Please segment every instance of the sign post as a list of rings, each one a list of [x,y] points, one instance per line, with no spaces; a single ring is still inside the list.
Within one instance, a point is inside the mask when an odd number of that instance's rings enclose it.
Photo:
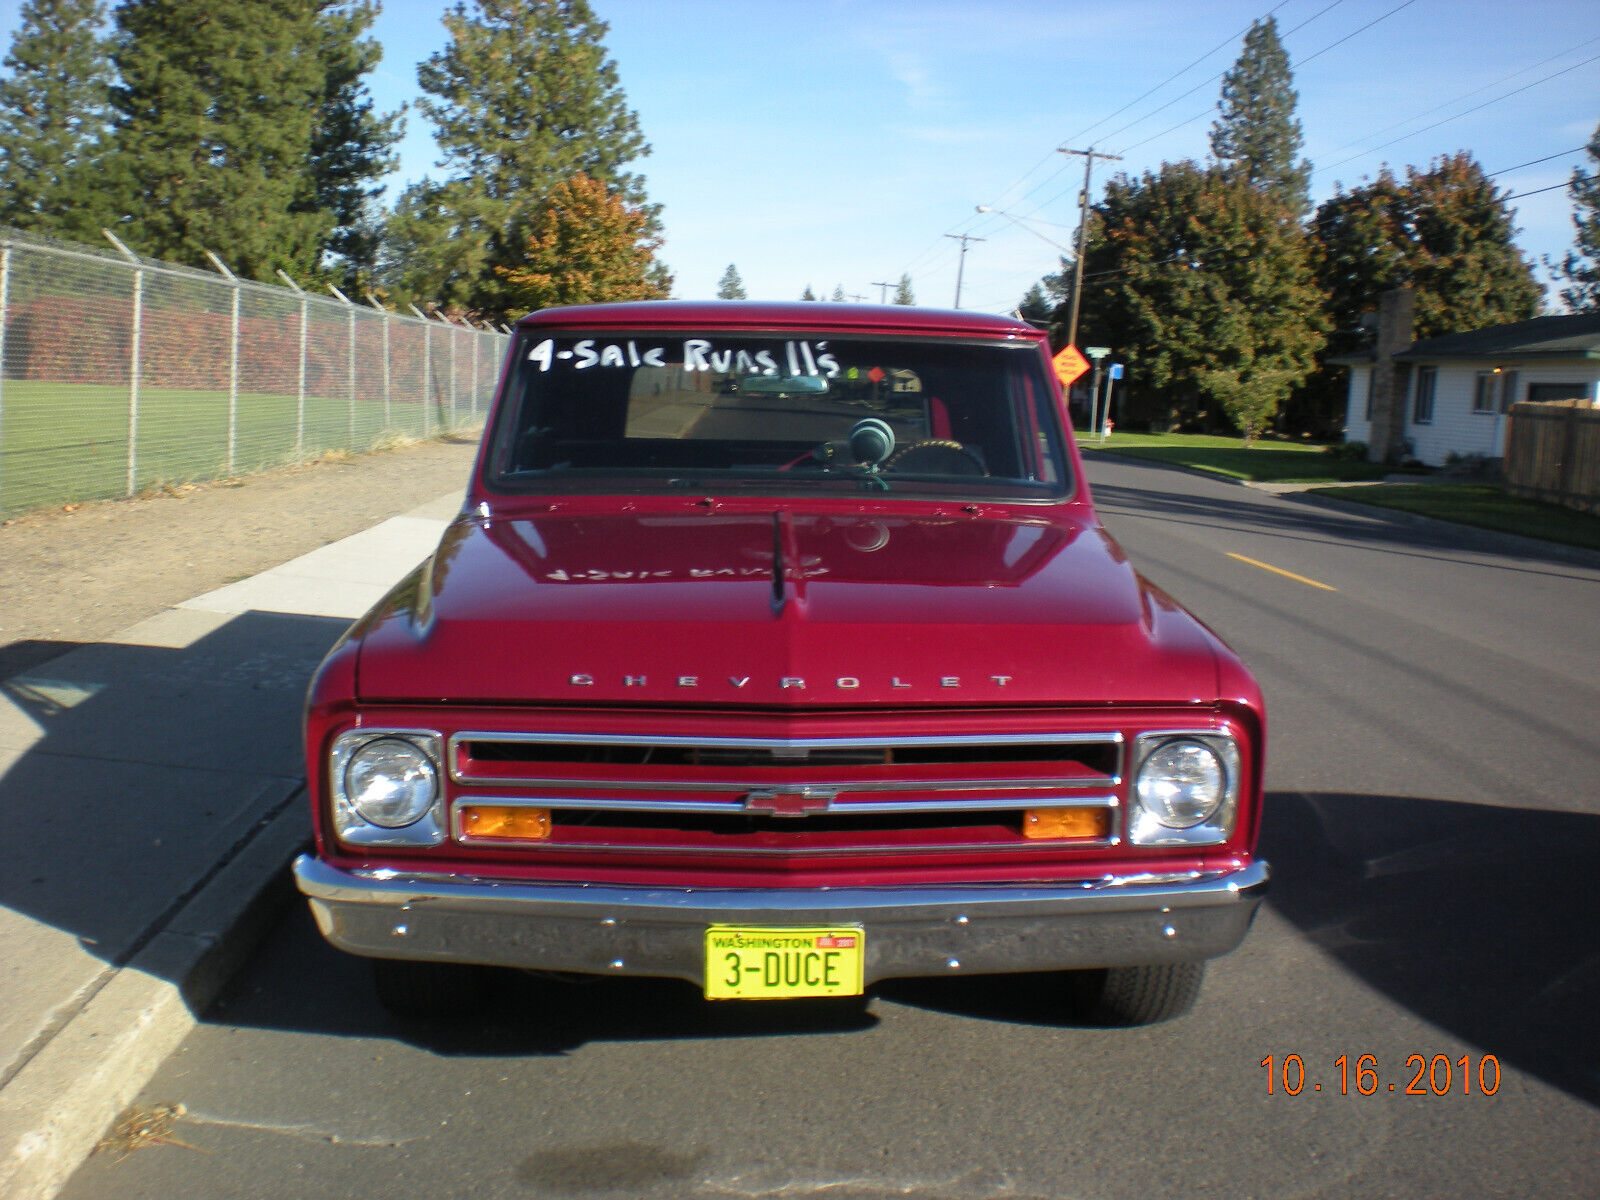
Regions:
[[[1099,388],[1101,363],[1111,352],[1108,347],[1098,346],[1085,347],[1084,352],[1094,365],[1094,374],[1091,384],[1091,409],[1089,431],[1092,435],[1099,427]]]
[[[1114,363],[1109,367],[1106,389],[1104,419],[1102,425],[1102,442],[1106,435],[1105,431],[1109,423],[1109,414],[1113,389],[1115,381],[1123,377],[1124,365],[1120,363]]]

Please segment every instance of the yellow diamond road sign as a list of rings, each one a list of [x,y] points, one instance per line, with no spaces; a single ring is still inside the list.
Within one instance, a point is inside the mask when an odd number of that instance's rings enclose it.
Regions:
[[[1073,382],[1089,370],[1089,363],[1074,345],[1068,345],[1056,354],[1053,361],[1056,373],[1064,388],[1069,388]]]

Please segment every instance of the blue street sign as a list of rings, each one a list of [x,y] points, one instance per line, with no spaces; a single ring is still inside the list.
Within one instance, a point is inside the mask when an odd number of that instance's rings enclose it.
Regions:
[[[1123,378],[1123,364],[1115,363],[1110,366],[1109,371],[1109,379],[1116,380]]]

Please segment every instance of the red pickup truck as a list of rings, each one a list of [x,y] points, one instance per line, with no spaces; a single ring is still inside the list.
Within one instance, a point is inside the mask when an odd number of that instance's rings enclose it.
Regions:
[[[1062,998],[1086,1021],[1128,1025],[1176,1016],[1195,1002],[1205,961],[1240,944],[1268,882],[1256,852],[1266,724],[1259,690],[1244,666],[1212,632],[1135,572],[1095,515],[1043,333],[995,315],[856,305],[665,302],[544,309],[519,323],[463,509],[433,554],[334,646],[309,690],[305,748],[316,845],[294,868],[322,931],[337,947],[372,958],[380,998],[402,1013],[438,1012],[469,1000],[488,966],[684,978],[715,999],[853,996],[885,978],[1063,970]]]

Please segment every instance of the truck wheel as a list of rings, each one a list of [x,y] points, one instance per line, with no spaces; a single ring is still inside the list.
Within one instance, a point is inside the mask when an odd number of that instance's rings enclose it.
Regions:
[[[489,974],[486,968],[473,965],[402,960],[372,959],[373,984],[378,998],[385,1009],[400,1017],[415,1019],[429,1019],[463,1015],[475,1010],[488,990]]]
[[[1080,1015],[1092,1024],[1104,1026],[1132,1026],[1157,1023],[1183,1015],[1191,1009],[1198,997],[1204,976],[1205,963],[1199,962],[1112,968],[1071,972],[1068,981],[1069,995]]]

